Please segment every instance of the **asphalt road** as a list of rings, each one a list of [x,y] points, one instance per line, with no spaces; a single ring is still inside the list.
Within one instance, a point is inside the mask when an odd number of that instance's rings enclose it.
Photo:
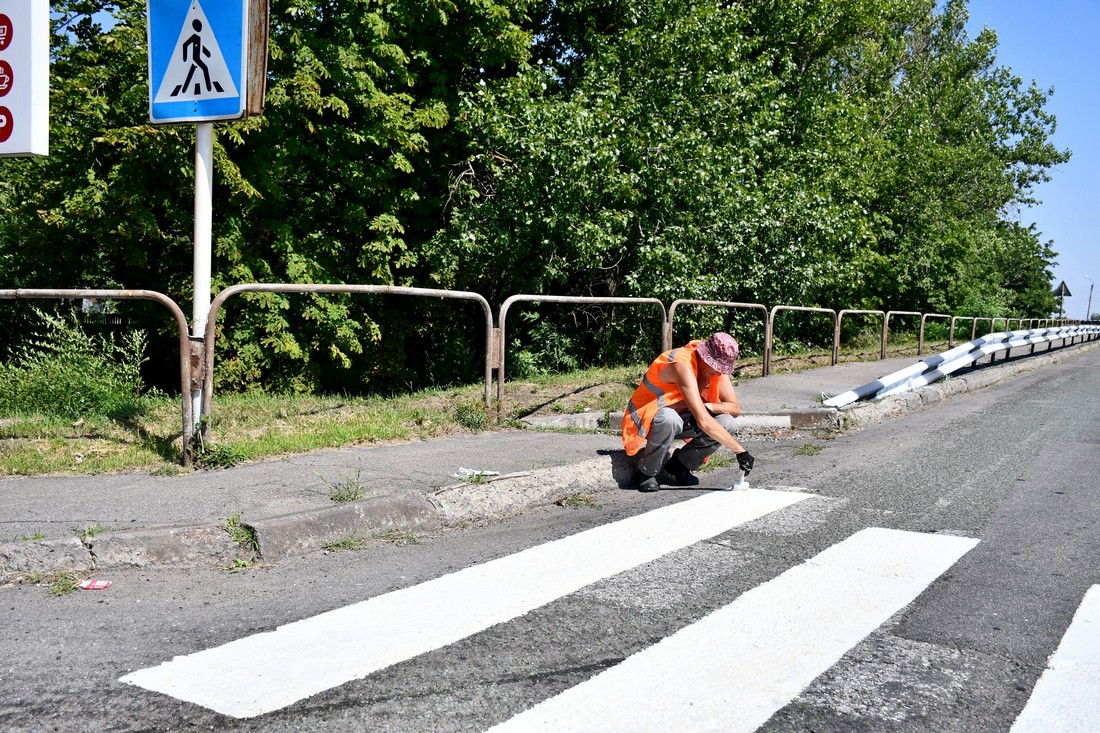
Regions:
[[[752,487],[798,501],[646,559],[647,535],[619,534],[610,549],[637,542],[637,560],[577,588],[503,620],[490,620],[442,646],[395,657],[369,673],[250,717],[237,717],[119,680],[183,656],[201,663],[202,652],[270,631],[236,656],[234,670],[214,687],[262,697],[277,669],[307,677],[307,660],[366,657],[384,643],[413,643],[478,604],[514,595],[510,590],[466,598],[506,557],[539,551],[537,565],[520,567],[513,578],[516,598],[583,564],[566,546],[539,547],[678,507],[701,506],[708,520],[718,502],[741,501],[737,494],[668,489],[652,496],[624,490],[596,495],[596,506],[538,508],[514,519],[423,536],[404,544],[376,542],[360,550],[311,555],[242,571],[169,570],[113,572],[111,588],[53,597],[37,586],[0,587],[0,729],[7,731],[229,730],[234,731],[485,731],[556,697],[589,687],[600,674],[621,672],[619,687],[597,694],[598,708],[566,703],[593,730],[607,730],[649,705],[671,710],[688,678],[707,664],[706,648],[652,665],[628,666],[680,632],[705,631],[720,612],[737,611],[733,625],[716,630],[708,645],[721,650],[758,628],[764,649],[720,656],[715,688],[693,680],[687,687],[696,713],[719,701],[712,714],[684,714],[682,730],[733,729],[759,701],[722,698],[726,676],[764,683],[783,643],[796,660],[814,657],[864,605],[856,596],[830,616],[828,593],[806,594],[783,580],[830,565],[820,558],[873,527],[925,542],[974,540],[920,585],[915,600],[900,602],[832,658],[750,729],[766,731],[1008,731],[1017,720],[1088,590],[1100,581],[1100,502],[1095,491],[1100,459],[1100,351],[831,440],[808,436],[751,442],[762,469],[751,476]],[[357,604],[391,602],[383,626],[353,627],[340,615],[313,617]],[[281,656],[268,656],[264,645],[304,618],[315,636]],[[879,553],[862,550],[843,569],[867,576],[869,600],[881,595],[871,568]],[[765,619],[741,607],[761,590],[794,589],[764,599]],[[691,529],[693,522],[655,522],[670,532]],[[199,664],[193,676],[217,675]],[[589,555],[611,561],[609,548]],[[401,606],[406,596],[419,598],[416,606]],[[912,551],[914,563],[932,553]]]

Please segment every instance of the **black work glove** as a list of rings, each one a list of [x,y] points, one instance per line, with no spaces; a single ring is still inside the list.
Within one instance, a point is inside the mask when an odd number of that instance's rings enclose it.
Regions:
[[[755,461],[753,457],[747,450],[737,454],[736,455],[739,468],[743,471],[746,476],[751,472]]]

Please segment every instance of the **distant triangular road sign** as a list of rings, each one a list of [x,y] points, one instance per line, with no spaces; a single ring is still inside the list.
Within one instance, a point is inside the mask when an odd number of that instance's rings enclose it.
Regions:
[[[187,13],[171,58],[158,88],[154,103],[209,100],[223,98],[237,98],[239,95],[213,29],[198,0],[193,0]]]
[[[1055,289],[1053,293],[1055,296],[1066,297],[1072,297],[1070,292],[1064,281],[1062,281],[1059,286]]]

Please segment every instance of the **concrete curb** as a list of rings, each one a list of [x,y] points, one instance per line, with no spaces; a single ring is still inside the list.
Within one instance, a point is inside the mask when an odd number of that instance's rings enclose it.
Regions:
[[[311,552],[339,539],[377,537],[388,532],[437,530],[504,518],[579,493],[605,492],[631,486],[634,466],[622,451],[611,451],[597,458],[576,464],[505,475],[479,483],[464,483],[441,488],[426,496],[418,494],[374,497],[357,502],[254,521],[242,516],[242,527],[250,531],[255,546],[240,546],[223,526],[163,527],[105,533],[92,537],[0,543],[0,583],[8,583],[38,574],[73,573],[81,575],[110,569],[160,567],[227,567],[242,559],[277,560]],[[948,398],[977,390],[1040,367],[1064,361],[1100,347],[1099,341],[989,369],[985,369],[872,403],[858,403],[840,411],[828,408],[779,411],[777,415],[748,415],[738,418],[741,431],[753,432],[840,426],[862,427],[917,410]],[[575,416],[555,416],[538,427],[583,427],[594,413],[587,413],[578,424]]]
[[[576,464],[507,475],[482,483],[467,483],[440,488],[431,496],[444,526],[455,527],[514,515],[534,506],[549,504],[573,494],[610,491],[629,485],[633,476],[633,463],[621,450],[598,458]]]
[[[223,566],[233,564],[240,555],[242,548],[223,527],[196,526],[185,527],[155,528],[103,533],[87,540],[96,570],[124,568],[142,568],[154,566],[179,567]]]
[[[258,555],[265,560],[276,560],[320,549],[327,544],[347,538],[367,538],[397,531],[432,531],[442,526],[437,509],[428,499],[418,495],[376,497],[329,508],[292,514],[246,523],[256,538]]]
[[[84,573],[95,566],[94,560],[88,548],[76,537],[62,539],[48,540],[32,540],[0,544],[0,582],[5,583],[29,576],[61,572]]]

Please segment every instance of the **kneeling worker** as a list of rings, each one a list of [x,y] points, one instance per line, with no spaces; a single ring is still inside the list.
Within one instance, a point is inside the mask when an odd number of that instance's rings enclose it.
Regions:
[[[695,486],[700,481],[692,472],[723,444],[734,452],[741,470],[748,474],[754,465],[754,457],[733,437],[734,419],[741,411],[730,377],[740,350],[736,340],[726,332],[716,332],[705,340],[692,340],[686,345],[663,353],[651,364],[627,406],[622,425],[623,442],[628,455],[641,454],[637,461],[638,490],[648,492],[657,491],[660,484],[675,486]],[[666,457],[674,439],[691,439],[685,445]]]

